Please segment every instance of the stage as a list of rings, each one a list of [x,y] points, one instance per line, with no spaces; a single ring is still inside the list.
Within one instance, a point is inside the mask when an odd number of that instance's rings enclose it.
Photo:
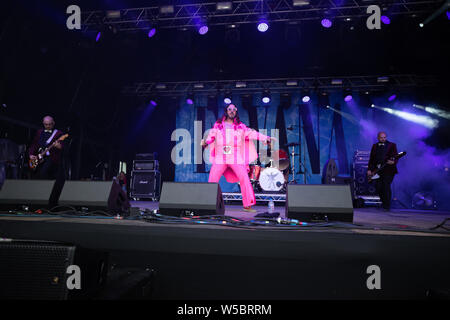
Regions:
[[[442,228],[432,229],[450,217],[450,212],[398,210],[385,212],[372,208],[354,209],[354,223],[312,223],[301,226],[295,225],[271,226],[195,223],[152,222],[137,218],[122,218],[102,216],[53,216],[41,214],[4,214],[0,216],[0,237],[5,238],[45,240],[59,241],[110,253],[110,263],[120,266],[155,270],[154,290],[151,299],[385,299],[426,299],[446,296],[450,287],[450,256],[450,233]],[[243,212],[240,205],[227,204],[224,220],[234,218],[242,222],[254,220],[256,214],[266,212],[268,206],[256,206],[257,213]],[[370,275],[366,269],[372,265],[379,266],[381,271],[381,290],[369,290],[365,283]],[[158,208],[158,202],[134,201],[132,206],[148,212]],[[274,210],[284,217],[284,207],[276,206]]]

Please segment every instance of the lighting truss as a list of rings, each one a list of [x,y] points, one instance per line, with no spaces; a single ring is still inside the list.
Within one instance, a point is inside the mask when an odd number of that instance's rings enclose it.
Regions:
[[[379,75],[367,76],[325,77],[316,77],[294,78],[231,80],[203,81],[157,82],[141,82],[123,87],[122,94],[126,96],[137,96],[146,97],[152,94],[156,94],[160,96],[179,96],[191,92],[198,94],[215,94],[229,90],[233,92],[248,93],[262,92],[268,88],[273,93],[285,93],[296,92],[300,90],[318,90],[330,92],[337,91],[341,91],[344,89],[378,91],[386,89],[386,87],[398,89],[417,87],[431,87],[438,84],[438,77],[430,75],[426,76],[420,75],[404,74],[406,75],[388,75],[389,82],[385,83],[378,82]],[[342,80],[341,84],[337,85],[331,83],[337,78]],[[297,85],[292,85],[295,81]],[[245,86],[241,85],[245,82]]]
[[[294,6],[292,0],[243,0],[241,1],[232,1],[232,9],[224,11],[216,9],[216,2],[212,2],[184,4],[173,4],[173,13],[161,14],[159,6],[120,9],[115,11],[115,15],[108,15],[107,11],[99,10],[82,12],[81,20],[82,28],[85,32],[94,31],[105,25],[112,25],[119,31],[134,31],[147,29],[152,25],[162,29],[166,28],[190,28],[196,26],[199,18],[206,18],[209,26],[218,25],[233,25],[257,23],[263,11],[269,23],[274,22],[290,22],[322,19],[326,14],[336,19],[342,19],[364,17],[368,17],[367,7],[375,4],[388,11],[389,16],[404,15],[412,16],[422,14],[429,14],[435,12],[442,4],[442,0],[407,0],[393,1],[389,0],[379,1],[373,0],[369,1],[363,0],[324,0],[310,1],[310,5]]]

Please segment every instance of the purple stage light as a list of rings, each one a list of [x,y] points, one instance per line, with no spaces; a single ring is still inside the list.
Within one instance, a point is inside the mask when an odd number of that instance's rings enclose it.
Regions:
[[[157,29],[153,28],[149,30],[148,37],[150,38],[154,36],[156,32],[156,30]]]
[[[449,21],[450,19],[450,11],[446,11],[446,14]]]
[[[187,99],[186,100],[187,104],[192,105],[193,104],[193,100],[189,98]]]
[[[306,96],[303,97],[302,100],[305,104],[306,103],[310,101],[310,97],[306,95]]]
[[[156,101],[152,100],[150,100],[150,104],[153,106],[157,106],[157,105]]]
[[[352,100],[352,96],[350,95],[346,95],[344,99],[346,103],[347,102],[348,102]]]
[[[269,27],[267,23],[265,22],[260,22],[257,27],[258,31],[262,32],[266,32],[267,31]]]
[[[325,20],[324,18],[321,22],[322,26],[326,28],[330,28],[332,25],[332,21],[328,19],[325,18]]]
[[[96,42],[98,42],[101,36],[101,32],[98,32],[96,38]]]
[[[388,101],[392,101],[396,99],[396,95],[395,94],[391,95],[388,99]]]
[[[208,31],[208,26],[204,25],[202,25],[198,30],[199,34],[202,35],[206,34]]]
[[[381,21],[385,24],[387,25],[390,24],[390,18],[386,16],[381,16]]]

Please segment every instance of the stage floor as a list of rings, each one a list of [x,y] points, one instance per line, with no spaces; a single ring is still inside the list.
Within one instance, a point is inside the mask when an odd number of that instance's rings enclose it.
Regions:
[[[417,210],[405,209],[393,209],[387,212],[375,207],[368,207],[366,208],[358,208],[354,209],[354,215],[353,224],[359,226],[371,228],[382,228],[402,230],[414,229],[423,230],[430,230],[443,222],[446,218],[450,218],[450,211]],[[268,212],[268,205],[257,205],[253,207],[258,212],[252,213],[244,211],[242,205],[236,204],[225,204],[225,215],[244,220],[253,220],[257,214]],[[151,201],[131,201],[132,207],[136,207],[153,210],[159,208],[159,203]],[[278,213],[281,218],[286,218],[284,204],[277,204],[274,211]],[[436,231],[443,232],[447,231],[439,227]],[[449,227],[450,222],[445,226]]]

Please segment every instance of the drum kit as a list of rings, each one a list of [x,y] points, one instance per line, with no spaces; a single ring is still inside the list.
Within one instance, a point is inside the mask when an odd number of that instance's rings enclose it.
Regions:
[[[300,145],[297,143],[290,143],[285,145],[286,148],[292,147],[292,153],[288,154],[284,149],[274,150],[270,152],[270,156],[261,160],[258,164],[250,164],[249,177],[255,192],[267,191],[272,192],[285,192],[288,183],[295,183],[295,164],[294,157],[299,154],[295,154],[295,146]],[[292,172],[292,180],[288,181],[290,172]],[[291,156],[291,164],[290,161],[289,156]]]

